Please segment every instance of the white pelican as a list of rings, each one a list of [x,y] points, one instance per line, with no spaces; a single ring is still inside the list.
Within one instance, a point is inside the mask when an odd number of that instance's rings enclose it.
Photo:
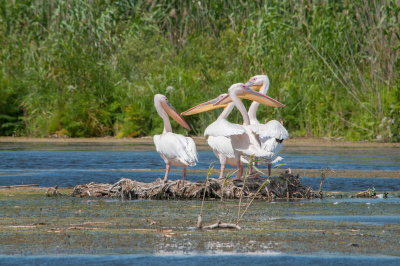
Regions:
[[[211,148],[215,155],[219,159],[220,165],[220,172],[219,179],[222,179],[224,174],[226,164],[236,166],[236,162],[233,148],[231,142],[230,138],[225,136],[226,123],[228,123],[226,119],[233,109],[235,105],[230,102],[219,116],[216,121],[211,124],[205,129],[204,136],[208,136],[207,140],[208,144]],[[185,115],[190,115],[218,108],[224,107],[224,105],[213,105],[228,94],[222,94],[216,98],[204,103],[200,104],[185,111],[180,114]]]
[[[157,93],[154,97],[154,104],[157,112],[163,120],[164,124],[163,134],[154,136],[154,141],[157,151],[166,164],[166,172],[163,181],[167,182],[171,164],[174,166],[184,167],[183,172],[183,186],[186,175],[187,166],[195,166],[198,159],[197,154],[196,145],[192,138],[183,136],[183,135],[172,133],[172,128],[168,116],[169,115],[177,122],[186,129],[190,130],[190,128],[186,121],[183,119],[169,103],[167,97]]]
[[[260,104],[254,100],[250,107],[248,112],[250,124],[259,127],[257,131],[260,137],[261,144],[263,149],[271,152],[276,155],[271,158],[258,158],[262,163],[266,163],[268,166],[268,172],[271,176],[271,164],[278,161],[282,159],[282,157],[278,156],[279,153],[282,148],[282,143],[284,139],[288,138],[288,133],[281,123],[276,120],[272,120],[265,124],[260,124],[256,116],[257,111]],[[256,75],[249,80],[245,85],[252,87],[261,87],[259,92],[266,96],[269,89],[269,84],[270,84],[268,76],[264,75]]]
[[[219,119],[208,127],[212,129],[207,128],[206,135],[217,137],[222,136],[229,138],[232,146],[235,160],[238,170],[237,177],[233,180],[240,180],[243,172],[243,165],[241,162],[241,156],[244,155],[250,156],[254,155],[258,157],[270,155],[270,153],[262,150],[260,141],[257,135],[252,132],[247,112],[239,97],[252,100],[258,101],[263,104],[276,107],[278,106],[283,107],[284,105],[269,97],[256,92],[247,87],[245,84],[239,83],[231,86],[229,90],[229,94],[222,96],[214,105],[215,99],[199,105],[184,112],[184,114],[192,114],[206,111],[211,109],[215,109],[217,106],[226,104],[232,102],[239,110],[243,117],[243,125],[233,124],[224,119]],[[225,109],[223,113],[228,110],[230,109]]]

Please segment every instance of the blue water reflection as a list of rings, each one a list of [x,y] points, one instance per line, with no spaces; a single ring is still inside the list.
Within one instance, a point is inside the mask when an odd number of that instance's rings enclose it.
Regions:
[[[0,185],[30,184],[35,183],[41,186],[52,186],[56,184],[65,187],[92,182],[114,183],[123,177],[135,179],[141,181],[151,181],[159,177],[163,177],[165,164],[156,151],[34,151],[30,150],[16,151],[7,151],[0,151]],[[356,154],[349,152],[316,153],[312,154],[293,153],[281,154],[284,159],[284,168],[319,169],[326,167],[333,169],[358,170],[383,170],[400,171],[400,155],[385,156],[381,153],[375,152],[376,156],[374,157],[374,150]],[[336,190],[347,191],[363,189],[367,189],[373,186],[378,190],[385,190],[389,191],[400,190],[400,179],[360,178],[327,178],[324,183],[324,190]],[[215,168],[219,168],[219,164],[212,152],[203,151],[199,153],[199,163],[193,169],[207,169],[211,162],[215,162]],[[320,178],[303,177],[304,183],[310,185],[314,188],[319,188]],[[204,180],[204,173],[189,173],[187,179],[193,181]],[[170,180],[181,178],[181,168],[175,168],[170,174]]]

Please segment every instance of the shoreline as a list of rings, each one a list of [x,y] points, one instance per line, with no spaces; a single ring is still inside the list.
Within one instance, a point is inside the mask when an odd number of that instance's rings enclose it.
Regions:
[[[117,144],[142,145],[153,145],[153,141],[152,137],[130,138],[101,137],[91,138],[42,138],[20,137],[6,137],[0,136],[0,145],[6,143],[22,143],[45,144],[76,144],[85,143],[108,144],[112,144],[119,145]],[[322,138],[290,138],[285,141],[284,146],[291,147],[327,147],[371,148],[377,147],[382,148],[400,148],[400,143],[375,142],[361,141],[341,141]],[[192,137],[195,141],[196,145],[203,146],[208,146],[205,137]]]

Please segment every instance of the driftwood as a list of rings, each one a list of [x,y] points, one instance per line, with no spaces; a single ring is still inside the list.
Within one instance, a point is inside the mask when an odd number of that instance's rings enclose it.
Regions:
[[[362,198],[375,198],[377,197],[376,192],[374,187],[371,189],[369,189],[365,191],[361,191],[361,192],[355,194],[353,197]]]
[[[210,178],[206,183],[203,181],[193,182],[185,181],[184,187],[181,180],[169,181],[166,184],[160,178],[151,183],[140,182],[124,178],[114,184],[101,184],[91,183],[84,185],[79,185],[75,187],[72,195],[78,197],[107,197],[127,199],[202,199],[204,194],[207,199],[240,199],[243,187],[243,198],[252,198],[268,200],[279,199],[312,198],[317,196],[310,187],[306,187],[302,185],[299,179],[299,175],[294,175],[290,173],[283,173],[276,177],[263,178],[258,175],[248,176],[245,181],[222,180]]]
[[[39,184],[27,184],[25,185],[12,185],[4,186],[0,186],[0,188],[19,188],[34,187],[39,187]]]
[[[202,227],[200,228],[205,230],[216,229],[234,229],[241,230],[241,227],[239,225],[232,223],[224,223],[220,221],[218,221],[214,224]]]

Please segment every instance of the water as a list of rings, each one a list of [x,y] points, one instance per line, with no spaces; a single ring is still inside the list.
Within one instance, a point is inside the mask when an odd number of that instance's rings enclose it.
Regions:
[[[108,183],[114,183],[123,177],[148,182],[164,176],[165,164],[156,151],[142,151],[98,150],[102,147],[97,147],[92,150],[80,150],[80,147],[74,147],[69,150],[0,150],[0,185],[38,184],[44,187],[58,185],[62,187],[70,187],[91,182]],[[284,168],[301,169],[321,169],[326,167],[336,170],[357,170],[400,171],[400,153],[395,150],[359,149],[343,149],[309,150],[305,151],[289,149],[282,153]],[[367,189],[373,187],[379,191],[400,191],[400,178],[360,178],[344,177],[342,178],[326,178],[323,189],[334,191],[350,191]],[[218,169],[219,165],[213,153],[209,151],[200,151],[199,156],[199,161],[196,167],[189,168],[199,171],[188,172],[187,180],[192,181],[204,180],[206,171],[211,162],[215,162],[214,167]],[[304,176],[302,180],[304,184],[309,185],[314,189],[319,189],[320,179]],[[173,180],[181,178],[181,168],[173,167],[175,171],[171,171],[169,179]],[[232,171],[233,167],[227,166],[228,170]],[[219,175],[215,174],[210,177],[216,177]]]
[[[374,256],[306,256],[296,255],[298,256],[277,254],[269,255],[259,255],[191,255],[169,256],[149,256],[131,255],[109,256],[29,256],[25,257],[13,256],[0,256],[0,264],[5,265],[76,265],[77,262],[87,265],[108,265],[112,264],[125,265],[174,265],[178,264],[185,265],[202,265],[206,264],[227,265],[242,265],[250,263],[253,265],[288,265],[294,262],[298,265],[373,265],[381,264],[388,265],[400,265],[400,258],[396,257]]]
[[[69,196],[45,198],[43,190],[16,190],[0,189],[0,255],[0,265],[72,265],[78,261],[87,265],[120,264],[154,265],[165,264],[201,265],[213,263],[220,265],[237,265],[247,263],[254,265],[286,265],[295,263],[301,265],[374,265],[378,264],[400,265],[400,244],[398,237],[400,230],[400,198],[393,195],[386,199],[331,198],[295,201],[282,201],[272,202],[254,201],[241,222],[242,230],[199,231],[195,227],[201,201],[126,201],[103,199],[74,198]],[[131,147],[107,145],[53,146],[44,148],[37,146],[10,147],[0,144],[0,185],[37,184],[43,187],[58,185],[62,187],[70,187],[91,182],[114,183],[123,177],[149,182],[164,175],[165,164],[151,145],[144,147],[145,151],[137,151]],[[310,148],[305,149],[292,147],[283,149],[284,168],[301,169],[320,169],[328,167],[337,170],[370,171],[400,171],[400,153],[398,149]],[[333,191],[358,191],[374,187],[378,191],[400,191],[400,178],[355,178],[351,176],[325,178],[323,189]],[[237,201],[206,201],[204,205],[203,224],[214,223],[217,218],[227,222],[235,221],[237,214]],[[203,180],[210,163],[216,161],[214,154],[208,151],[200,151],[198,165],[188,173],[187,179],[192,181]],[[302,183],[318,190],[321,178],[302,176]],[[169,179],[181,179],[181,169],[174,167]],[[214,167],[220,168],[217,162]]]

